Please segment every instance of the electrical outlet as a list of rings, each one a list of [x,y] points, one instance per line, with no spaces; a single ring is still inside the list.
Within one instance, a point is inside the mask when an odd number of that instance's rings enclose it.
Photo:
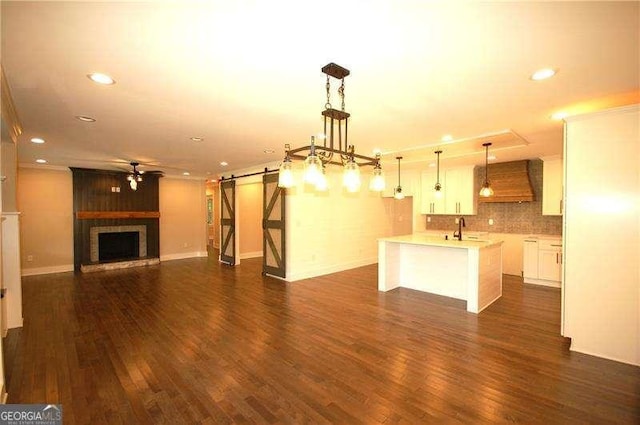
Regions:
[[[431,223],[429,222],[431,222],[431,217],[427,217],[427,222]]]
[[[28,255],[27,257],[27,261],[29,262],[33,261],[33,255]]]
[[[490,218],[488,221],[488,223],[490,226],[494,225],[494,220]]]
[[[455,224],[459,224],[459,218],[455,218]]]
[[[183,245],[184,248],[187,248],[188,247],[188,243],[186,241]]]

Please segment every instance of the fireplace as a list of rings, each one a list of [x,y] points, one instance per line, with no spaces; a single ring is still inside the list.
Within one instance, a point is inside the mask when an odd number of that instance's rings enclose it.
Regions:
[[[139,257],[139,232],[114,232],[112,233],[100,233],[98,236],[98,256],[100,262],[118,260],[125,260]]]
[[[96,226],[90,228],[90,257],[92,263],[110,262],[119,260],[126,261],[147,256],[147,230],[145,225],[130,225],[128,226]]]

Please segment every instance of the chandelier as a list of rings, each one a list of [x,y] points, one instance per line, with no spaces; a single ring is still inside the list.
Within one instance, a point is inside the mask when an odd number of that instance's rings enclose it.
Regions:
[[[365,166],[373,166],[373,172],[369,187],[371,191],[384,191],[385,185],[384,177],[380,161],[380,154],[371,157],[355,153],[355,146],[348,143],[348,119],[351,115],[345,111],[345,91],[344,78],[349,75],[350,71],[334,63],[329,63],[322,68],[322,72],[326,75],[326,104],[322,114],[324,121],[324,129],[316,145],[316,139],[313,135],[309,145],[291,149],[289,144],[285,144],[285,157],[279,169],[279,187],[288,188],[295,186],[292,167],[294,159],[304,161],[304,182],[314,186],[316,190],[326,190],[328,186],[325,170],[327,164],[343,166],[343,174],[342,183],[348,192],[356,192],[361,188],[360,167]],[[334,109],[331,104],[331,83],[330,76],[342,82],[337,92],[341,100],[341,110]]]

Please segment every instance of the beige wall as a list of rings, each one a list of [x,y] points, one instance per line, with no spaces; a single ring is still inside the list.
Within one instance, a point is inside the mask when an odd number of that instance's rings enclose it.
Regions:
[[[73,270],[73,210],[72,175],[70,170],[53,170],[38,168],[19,168],[18,173],[17,196],[18,209],[21,213],[20,226],[21,260],[22,274],[35,274]]]
[[[205,180],[192,180],[164,177],[159,180],[160,228],[160,260],[167,260],[207,255],[206,195]]]
[[[48,273],[73,270],[73,210],[72,173],[67,170],[55,170],[40,168],[19,168],[17,194],[18,208],[21,213],[21,263],[23,275]],[[199,256],[206,256],[206,220],[205,181],[165,178],[160,179],[159,191],[161,216],[160,221],[160,247],[161,259],[166,260]],[[27,260],[32,255],[32,261]]]
[[[238,206],[238,211],[240,246],[240,258],[249,258],[262,256],[262,211],[263,183],[252,183],[250,184],[241,184],[237,186]]]

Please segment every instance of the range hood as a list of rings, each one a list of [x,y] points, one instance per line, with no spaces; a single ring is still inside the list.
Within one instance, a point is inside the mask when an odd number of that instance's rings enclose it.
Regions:
[[[491,187],[494,191],[494,195],[490,197],[478,197],[479,202],[489,203],[528,202],[534,201],[535,197],[528,170],[528,160],[517,161],[491,164],[488,165],[488,177]]]

